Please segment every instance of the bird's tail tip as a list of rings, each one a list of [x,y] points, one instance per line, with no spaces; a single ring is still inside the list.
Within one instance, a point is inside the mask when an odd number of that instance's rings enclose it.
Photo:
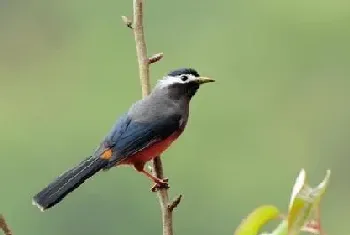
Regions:
[[[32,205],[38,207],[41,212],[43,212],[47,209],[45,208],[38,203],[35,199],[32,199]]]
[[[63,200],[68,194],[72,192],[80,186],[86,180],[91,177],[96,173],[101,170],[108,164],[108,160],[103,159],[98,157],[91,156],[81,161],[80,164],[63,173],[59,176],[51,183],[43,189],[32,198],[32,204],[39,208],[42,212],[54,206]]]

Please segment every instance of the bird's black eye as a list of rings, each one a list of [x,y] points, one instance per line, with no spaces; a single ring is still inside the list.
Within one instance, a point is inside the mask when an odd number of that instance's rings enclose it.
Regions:
[[[184,81],[184,82],[188,80],[188,76],[184,75],[182,77],[181,75],[181,80]]]

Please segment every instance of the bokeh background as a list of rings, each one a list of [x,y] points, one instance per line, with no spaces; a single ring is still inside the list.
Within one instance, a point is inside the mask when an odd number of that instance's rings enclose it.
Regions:
[[[311,184],[316,184],[324,177],[326,169],[332,169],[331,184],[322,205],[324,227],[329,235],[346,234],[350,215],[349,153],[350,85],[350,2],[341,0],[251,1],[242,0],[228,1],[169,1],[147,0],[145,7],[145,27],[149,53],[165,52],[165,59],[152,67],[152,84],[170,70],[181,67],[195,67],[202,74],[216,79],[217,83],[203,87],[192,102],[190,122],[184,134],[163,157],[166,175],[170,179],[172,196],[182,193],[185,197],[174,217],[176,234],[231,234],[242,219],[258,205],[272,203],[286,212],[294,180],[301,168],[306,168]],[[72,194],[60,205],[44,213],[31,205],[31,197],[58,175],[90,154],[112,125],[115,119],[127,109],[132,102],[141,97],[133,36],[120,20],[120,15],[131,15],[132,0],[104,0],[98,1],[76,0],[0,0],[0,198],[0,212],[4,214],[16,234],[83,234],[87,235],[104,234],[161,234],[160,213],[157,198],[149,192],[150,182],[130,168],[119,168],[95,177]]]

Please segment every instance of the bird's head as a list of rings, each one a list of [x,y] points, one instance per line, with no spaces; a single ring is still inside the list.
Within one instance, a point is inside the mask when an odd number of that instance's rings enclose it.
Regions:
[[[159,80],[156,89],[167,89],[170,95],[171,95],[175,98],[180,98],[185,96],[189,98],[194,96],[201,85],[207,83],[214,82],[215,80],[205,77],[201,77],[198,72],[194,69],[190,68],[183,68],[172,71],[166,75],[163,79]]]

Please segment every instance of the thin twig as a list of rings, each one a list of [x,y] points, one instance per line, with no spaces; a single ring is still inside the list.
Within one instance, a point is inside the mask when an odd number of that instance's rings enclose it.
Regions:
[[[182,197],[182,195],[180,195],[174,199],[168,206],[168,210],[172,211],[171,212],[178,206],[181,201]]]
[[[133,0],[133,21],[128,20],[127,17],[122,17],[124,22],[128,27],[133,29],[136,46],[137,60],[138,58],[139,74],[143,97],[147,96],[151,91],[150,79],[149,72],[149,65],[158,61],[163,57],[163,54],[161,53],[155,55],[148,59],[147,53],[147,49],[145,41],[143,25],[143,0]],[[157,192],[162,213],[163,235],[173,235],[172,215],[173,209],[180,203],[181,197],[180,195],[174,202],[170,202],[169,199],[167,188],[160,188]],[[153,159],[153,174],[160,178],[164,178],[163,172],[163,168],[161,160],[159,156]]]
[[[155,63],[161,60],[163,57],[164,56],[163,53],[158,53],[156,54],[155,54],[149,58],[149,64]]]
[[[147,49],[145,41],[143,26],[143,0],[134,0],[133,3],[133,29],[136,46],[136,50],[138,62],[139,70],[139,75],[141,84],[142,92],[142,96],[144,97],[148,95],[150,93],[151,89],[149,74],[149,66],[147,54]]]
[[[0,215],[0,229],[2,229],[5,235],[12,235],[12,232],[7,223],[4,216],[2,215]]]

